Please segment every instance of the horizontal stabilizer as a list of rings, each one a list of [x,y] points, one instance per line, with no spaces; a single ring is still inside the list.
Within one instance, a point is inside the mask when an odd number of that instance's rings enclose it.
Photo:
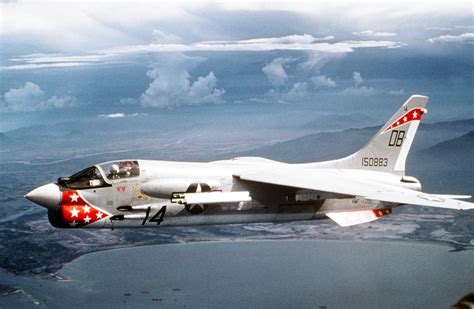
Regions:
[[[173,193],[172,195],[171,202],[175,203],[184,204],[203,204],[222,203],[239,202],[252,201],[248,191],[232,192],[222,192],[212,192],[190,193]]]
[[[349,226],[370,222],[376,220],[381,217],[391,214],[391,209],[381,209],[379,210],[367,210],[361,211],[343,212],[327,213],[326,215],[335,222],[339,225],[344,227]]]

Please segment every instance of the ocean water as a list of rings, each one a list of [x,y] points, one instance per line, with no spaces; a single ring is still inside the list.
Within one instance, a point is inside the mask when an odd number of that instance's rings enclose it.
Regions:
[[[447,308],[468,292],[474,290],[474,250],[452,252],[450,247],[423,243],[409,242],[295,240],[278,241],[208,242],[150,246],[110,250],[84,255],[64,266],[58,274],[64,280],[12,277],[2,281],[23,288],[21,293],[0,297],[0,306],[5,307],[12,305],[43,307],[131,307],[219,308]]]

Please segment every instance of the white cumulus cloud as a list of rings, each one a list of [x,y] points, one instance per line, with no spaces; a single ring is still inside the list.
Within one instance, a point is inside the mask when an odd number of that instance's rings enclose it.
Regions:
[[[224,102],[223,101],[222,97],[226,91],[217,88],[217,80],[213,72],[210,72],[206,77],[202,76],[197,79],[190,88],[188,93],[188,97],[190,97],[193,104],[220,103]]]
[[[307,83],[305,82],[296,82],[293,86],[288,92],[287,96],[292,98],[297,97],[304,97],[308,92],[307,87]]]
[[[147,89],[141,96],[139,100],[143,106],[166,108],[175,107],[185,105],[197,105],[215,103],[213,104],[224,102],[223,97],[225,90],[217,88],[217,79],[212,71],[206,76],[200,76],[197,80],[192,83],[189,71],[204,59],[202,58],[185,56],[182,54],[172,54],[168,55],[161,55],[156,63],[152,64],[152,69],[146,73],[152,80]]]
[[[61,97],[53,96],[51,97],[45,101],[44,107],[45,109],[54,108],[66,108],[74,106],[76,103],[76,98],[72,96],[65,96]]]
[[[285,66],[296,60],[292,58],[283,57],[274,59],[271,63],[265,65],[262,69],[262,71],[267,77],[271,84],[276,87],[283,86],[286,82],[288,80],[288,76],[285,69]]]
[[[65,96],[61,97],[53,96],[49,98],[46,97],[44,92],[37,84],[30,82],[26,82],[25,85],[19,88],[12,88],[3,95],[4,106],[3,110],[16,112],[23,111],[37,111],[37,110],[69,108],[76,104],[76,98],[72,96]]]
[[[397,96],[405,94],[405,91],[402,89],[398,90],[392,90],[388,91],[388,94],[392,95]]]
[[[319,75],[311,78],[311,80],[316,87],[317,88],[332,88],[336,86],[336,82],[329,77],[328,77],[325,75]]]
[[[380,93],[381,92],[372,87],[362,86],[359,87],[351,87],[344,89],[341,93],[342,95],[359,96],[370,96],[375,95]]]
[[[273,103],[287,104],[300,102],[308,97],[309,93],[308,88],[308,84],[305,82],[295,82],[289,90],[281,88],[275,89],[270,89],[266,95],[262,98],[254,101],[258,102]]]
[[[352,77],[354,82],[354,86],[344,89],[341,93],[342,95],[361,96],[370,96],[375,95],[381,93],[381,91],[369,86],[362,85],[360,85],[364,83],[364,80],[360,72],[355,71],[354,73],[353,71]]]
[[[303,62],[298,65],[301,69],[306,70],[312,70],[318,73],[320,69],[329,62],[335,60],[340,59],[344,57],[345,53],[328,53],[315,51],[307,52],[308,56],[307,60]]]
[[[352,77],[353,75],[353,79],[356,85],[357,86],[364,82],[364,80],[361,75],[360,72],[354,71]]]
[[[18,109],[22,109],[36,106],[43,100],[44,93],[39,86],[31,82],[26,82],[24,86],[19,88],[13,88],[4,94],[4,99],[8,107],[13,110]]]

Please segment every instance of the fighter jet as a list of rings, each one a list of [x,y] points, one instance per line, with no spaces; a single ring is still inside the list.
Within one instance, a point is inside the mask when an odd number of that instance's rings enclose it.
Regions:
[[[303,164],[289,164],[258,157],[239,157],[228,160],[200,163],[141,160],[132,159],[103,163],[88,167],[69,177],[59,177],[56,183],[47,184],[33,190],[25,195],[27,199],[47,208],[49,221],[53,226],[61,228],[106,228],[172,226],[311,220],[329,218],[344,227],[369,222],[392,213],[392,208],[407,204],[463,210],[474,208],[474,203],[459,200],[471,196],[429,194],[421,191],[421,184],[416,178],[405,175],[405,163],[421,119],[427,113],[426,106],[429,97],[414,94],[402,106],[370,140],[367,144],[354,154],[338,160]]]

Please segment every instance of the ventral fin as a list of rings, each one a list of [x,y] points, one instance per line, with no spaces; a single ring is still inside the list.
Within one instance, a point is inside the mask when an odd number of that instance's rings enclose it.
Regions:
[[[335,222],[339,225],[344,227],[349,226],[370,222],[376,220],[381,217],[391,214],[391,208],[387,209],[379,209],[358,211],[344,212],[327,213],[326,215]]]

